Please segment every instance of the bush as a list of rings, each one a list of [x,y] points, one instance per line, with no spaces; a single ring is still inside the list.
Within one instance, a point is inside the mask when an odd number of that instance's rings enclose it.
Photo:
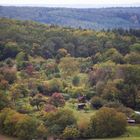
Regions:
[[[131,117],[133,119],[137,122],[136,123],[140,124],[140,114],[133,113]]]
[[[65,104],[65,100],[61,93],[54,93],[50,98],[49,103],[57,107],[63,107]]]
[[[78,76],[74,76],[72,80],[72,84],[75,86],[78,86],[80,81],[80,78]]]
[[[16,72],[17,72],[15,68],[5,67],[1,67],[0,70],[0,75],[2,75],[4,80],[8,81],[9,84],[13,84],[15,81],[17,77],[16,76]]]
[[[24,115],[16,112],[16,111],[13,110],[9,108],[5,108],[5,109],[1,111],[0,116],[0,130],[5,134],[13,136],[17,134],[15,134],[16,129],[15,127],[17,123]]]
[[[49,84],[49,92],[53,93],[56,92],[60,92],[62,89],[62,81],[61,83],[60,79],[55,78],[51,80],[50,79],[48,86]]]
[[[45,112],[52,112],[57,110],[55,106],[50,104],[47,104],[45,107]]]
[[[37,130],[37,135],[39,139],[47,140],[46,139],[48,134],[48,130],[47,129],[42,122],[38,127]]]
[[[46,100],[42,94],[37,94],[32,98],[30,98],[30,105],[35,106],[36,106],[37,110],[40,110],[40,107],[46,103]]]
[[[130,108],[126,107],[122,104],[118,102],[109,102],[105,104],[104,107],[113,108],[119,112],[125,113],[124,114],[128,117],[130,117],[133,113],[134,111]]]
[[[98,109],[102,107],[104,103],[104,100],[101,98],[97,96],[96,96],[94,97],[90,100],[90,102],[92,107],[96,109]]]
[[[1,132],[8,135],[13,136],[15,136],[25,140],[26,138],[26,140],[30,140],[34,138],[38,137],[38,133],[39,129],[41,132],[41,128],[39,128],[41,123],[40,122],[40,121],[33,117],[31,117],[27,115],[16,112],[16,111],[9,108],[5,108],[5,109],[1,111],[0,116],[0,132]]]
[[[96,114],[97,115],[92,116],[91,119],[91,127],[94,133],[93,136],[99,138],[112,137],[119,136],[125,132],[127,123],[126,120],[126,116],[122,113],[116,111],[115,109],[107,108],[103,107],[105,108],[101,108]]]
[[[37,86],[37,91],[38,89],[39,93],[42,93],[44,95],[50,96],[51,94],[49,90],[49,85],[48,84],[42,85],[41,84]]]
[[[80,94],[80,96],[84,95],[84,94],[86,91],[84,86],[80,86],[82,87],[73,87],[69,92],[71,93],[71,97],[74,98],[78,98],[79,96]]]
[[[78,128],[80,132],[80,137],[83,138],[91,138],[92,136],[92,132],[93,134],[91,127],[90,128],[90,124],[89,120],[81,119],[83,120],[78,121]]]
[[[62,93],[62,97],[63,96],[65,100],[69,100],[70,99],[70,95],[67,93]]]
[[[16,104],[16,109],[19,113],[26,114],[31,113],[33,110],[32,106],[28,103],[24,104],[24,102],[19,102],[17,103]]]
[[[57,110],[59,111],[47,113],[44,119],[46,127],[48,128],[48,131],[49,135],[57,136],[57,137],[61,135],[62,134],[64,130],[67,126],[76,125],[76,120],[72,112],[73,111],[67,110],[61,109],[63,110]]]
[[[86,95],[86,99],[89,100],[94,96],[97,94],[95,90],[94,92],[94,89],[90,89],[89,91],[87,90],[85,94]]]
[[[10,105],[10,99],[9,101],[8,97],[5,92],[1,91],[0,92],[0,110],[4,109],[5,107],[9,107]]]
[[[25,115],[23,119],[20,119],[17,123],[15,127],[16,131],[15,130],[16,136],[18,136],[20,138],[28,140],[30,140],[37,137],[37,130],[39,123],[39,121],[33,117],[32,117]]]
[[[64,130],[62,136],[63,138],[68,139],[74,139],[79,137],[80,135],[80,134],[79,130],[75,127],[72,126],[72,127],[67,126]]]

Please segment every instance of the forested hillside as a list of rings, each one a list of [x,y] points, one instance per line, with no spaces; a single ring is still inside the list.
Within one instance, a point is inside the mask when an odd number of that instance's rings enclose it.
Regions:
[[[64,139],[75,139],[104,138],[115,137],[123,135],[125,137],[131,137],[135,128],[136,137],[140,137],[139,132],[140,116],[138,111],[140,111],[140,30],[127,30],[117,29],[105,31],[97,31],[93,30],[65,28],[52,25],[42,24],[31,21],[24,21],[1,18],[0,21],[0,133],[28,140],[35,139],[40,140],[44,140],[50,137]],[[132,120],[136,122],[133,126],[129,124]]]
[[[24,20],[32,20],[37,21],[43,23],[54,24],[64,26],[76,27],[76,28],[80,27],[88,29],[90,28],[93,29],[99,29],[124,28],[139,28],[140,26],[140,8],[109,8],[89,9],[81,9],[61,8],[49,8],[29,7],[5,7],[1,6],[0,9],[0,17],[6,17]]]

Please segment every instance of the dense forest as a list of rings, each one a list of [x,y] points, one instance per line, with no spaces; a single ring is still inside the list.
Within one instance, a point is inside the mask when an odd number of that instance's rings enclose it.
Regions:
[[[132,29],[128,30],[118,29],[106,30],[99,31],[77,28],[79,29],[74,29],[67,27],[61,27],[53,25],[48,25],[34,22],[28,20],[24,21],[2,18],[0,20],[0,133],[20,138],[24,140],[38,139],[47,139],[47,137],[52,136],[55,138],[72,139],[85,138],[102,138],[119,136],[127,132],[129,120],[134,119],[136,124],[140,124],[140,116],[135,112],[140,110],[140,30]]]
[[[82,9],[62,8],[55,8],[28,7],[5,7],[1,6],[0,9],[0,17],[4,17],[17,19],[24,20],[31,20],[43,23],[58,25],[64,26],[67,27],[74,27],[78,28],[80,27],[86,29],[98,29],[96,30],[103,29],[122,28],[127,29],[131,28],[135,28],[135,29],[140,27],[140,7],[117,8],[108,8]]]

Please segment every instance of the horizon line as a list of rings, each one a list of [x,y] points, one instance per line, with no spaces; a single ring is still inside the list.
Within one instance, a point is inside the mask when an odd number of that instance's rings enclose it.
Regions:
[[[44,7],[48,8],[46,7],[51,8],[116,8],[123,7],[121,8],[129,7],[136,8],[140,7],[140,3],[136,3],[134,4],[95,4],[97,5],[93,4],[95,5],[88,4],[84,5],[86,4],[43,4],[45,5],[41,4],[0,4],[0,6],[11,7],[42,7],[46,8]]]

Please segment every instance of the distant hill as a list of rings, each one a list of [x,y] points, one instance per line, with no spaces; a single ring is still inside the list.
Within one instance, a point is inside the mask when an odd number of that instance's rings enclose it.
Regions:
[[[100,29],[125,28],[125,29],[132,28],[140,28],[140,7],[136,7],[118,8],[108,8],[84,9],[64,8],[60,8],[32,7],[16,7],[0,6],[0,17],[4,17],[17,19],[24,20],[31,20],[43,23],[53,24],[57,25],[74,27],[76,28],[81,27],[87,29],[87,28],[94,29]]]

